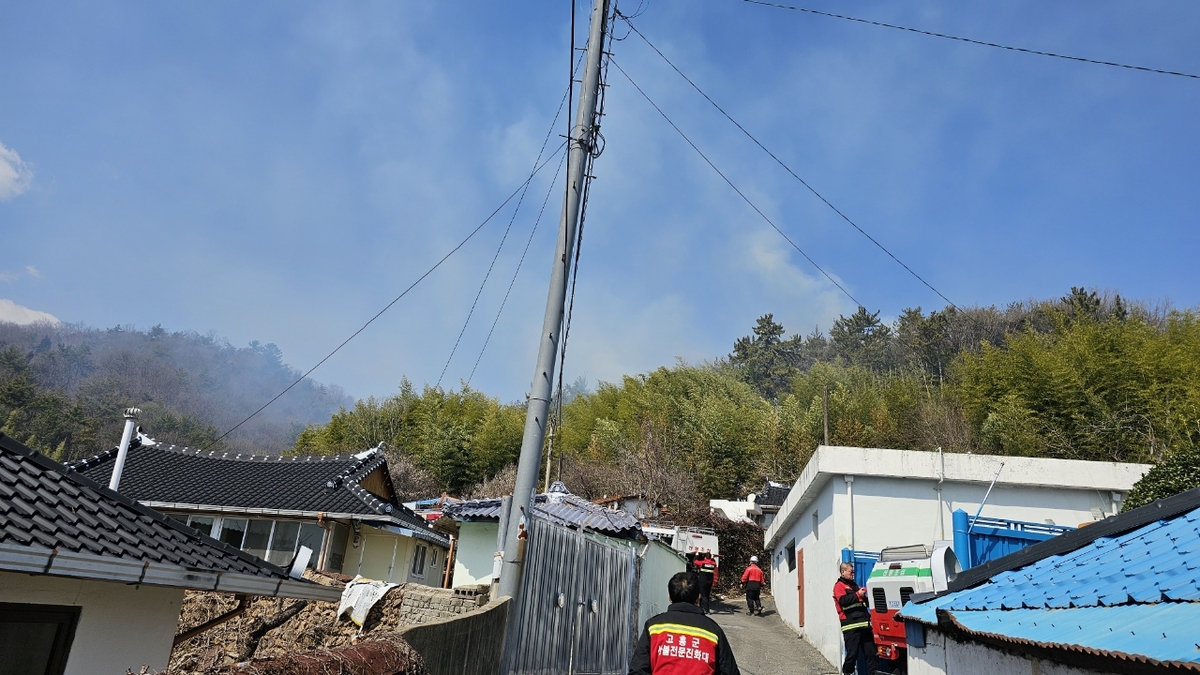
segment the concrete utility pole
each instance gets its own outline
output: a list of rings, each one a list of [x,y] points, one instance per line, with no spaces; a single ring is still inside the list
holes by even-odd
[[[589,154],[593,151],[596,126],[596,109],[599,90],[601,63],[609,4],[608,0],[594,0],[576,120],[569,142],[567,184],[536,366],[531,388],[516,481],[507,526],[498,592],[502,596],[516,597],[519,591],[522,568],[517,555],[521,521],[531,512],[532,496],[537,484],[547,420],[552,396],[555,368],[563,324],[570,263],[574,252],[583,189]]]

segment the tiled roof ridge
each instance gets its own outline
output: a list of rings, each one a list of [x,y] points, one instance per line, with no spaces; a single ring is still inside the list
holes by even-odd
[[[366,458],[359,459],[352,455],[278,455],[243,453],[215,450],[207,450],[185,446],[160,444],[131,447],[131,450],[154,450],[187,456],[192,456],[218,460],[265,463],[269,462],[288,463],[315,463],[354,462],[347,472],[374,458],[379,452]],[[93,456],[65,464],[65,467],[73,471],[80,472],[114,459],[120,448],[114,447]]]
[[[349,456],[350,459],[357,459],[355,463],[349,466],[328,481],[326,487],[335,488],[343,482],[350,480],[356,482],[360,481],[373,471],[386,463],[386,458],[380,450],[362,458]]]
[[[599,511],[600,513],[616,531],[629,528],[622,527],[611,517],[618,512],[609,509],[600,507],[596,504],[584,498],[568,492],[563,498],[575,498],[571,500],[576,506],[582,509],[590,511]]]
[[[288,572],[281,567],[235,548],[224,542],[202,534],[196,530],[180,522],[104,486],[31,448],[0,432],[0,441],[11,441],[3,444],[5,448],[25,457],[45,470],[60,474],[63,478],[75,484],[95,491],[105,498],[116,502],[140,515],[166,526],[191,539],[197,539],[209,547],[218,549],[251,564],[259,566],[270,572],[284,577],[288,577]]]

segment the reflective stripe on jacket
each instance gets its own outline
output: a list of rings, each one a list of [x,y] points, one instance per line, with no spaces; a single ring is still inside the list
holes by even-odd
[[[869,628],[870,624],[869,610],[863,601],[859,599],[857,595],[859,587],[856,582],[839,577],[833,588],[833,596],[837,610],[842,631],[846,631],[864,627]]]
[[[672,603],[666,612],[648,620],[636,645],[629,667],[629,675],[739,675],[739,670],[722,629],[696,606],[686,603]]]

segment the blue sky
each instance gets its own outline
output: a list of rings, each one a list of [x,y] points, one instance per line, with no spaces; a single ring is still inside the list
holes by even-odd
[[[236,344],[275,342],[289,363],[306,370],[398,294],[491,212],[528,174],[567,83],[569,1],[548,2],[4,3],[0,13],[0,316],[27,321],[41,311],[63,321],[214,332]],[[636,25],[691,77],[804,178],[960,306],[1059,296],[1076,284],[1191,308],[1200,303],[1200,125],[1200,81],[1036,57],[725,0],[650,0]],[[800,257],[695,155],[614,69],[586,229],[566,375],[595,381],[725,354],[761,313],[773,312],[791,332],[824,328],[855,307]],[[752,200],[867,307],[893,319],[905,307],[939,308],[944,304],[787,176],[633,36],[613,47],[618,61]],[[1193,2],[833,2],[812,0],[804,6],[1037,49],[1200,74],[1200,5]],[[511,208],[314,375],[359,396],[392,394],[405,374],[416,383],[436,382],[511,216]],[[541,224],[472,385],[511,401],[529,387],[556,222]],[[555,166],[533,182],[442,385],[467,378],[511,278]],[[548,210],[557,213],[560,185]]]

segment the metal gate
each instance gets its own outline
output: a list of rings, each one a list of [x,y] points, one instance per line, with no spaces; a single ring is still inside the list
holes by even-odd
[[[512,675],[622,675],[626,673],[636,632],[636,555],[633,547],[610,542],[596,536],[535,517],[532,521],[526,552],[520,604],[510,613],[503,672]]]

